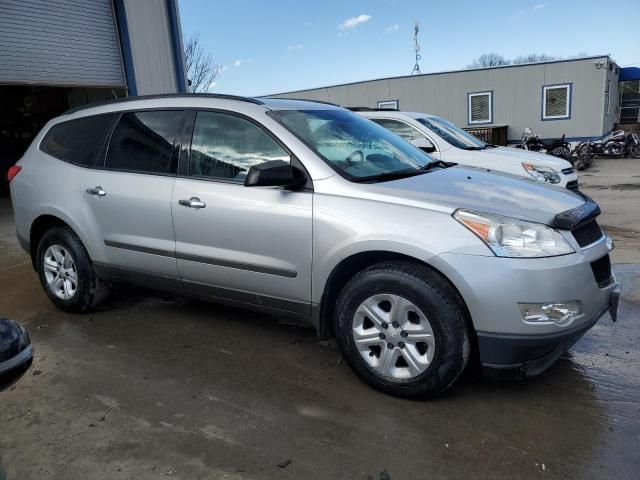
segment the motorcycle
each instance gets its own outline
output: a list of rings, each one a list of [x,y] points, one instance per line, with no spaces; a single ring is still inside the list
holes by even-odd
[[[538,152],[542,152],[556,157],[561,158],[573,163],[572,153],[570,144],[565,141],[565,134],[559,139],[555,139],[544,141],[528,127],[526,127],[522,135],[520,144],[516,145],[517,148]]]
[[[618,130],[612,132],[601,139],[582,142],[576,147],[576,150],[589,148],[591,154],[613,158],[621,158],[630,156],[634,158],[640,158],[640,136],[635,133],[626,133],[622,130]]]

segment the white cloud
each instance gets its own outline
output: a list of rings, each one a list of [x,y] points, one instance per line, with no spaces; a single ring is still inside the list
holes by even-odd
[[[239,67],[244,64],[251,63],[252,60],[250,59],[239,59],[235,61],[234,64],[235,67]]]
[[[302,44],[294,44],[296,45],[291,45],[287,47],[287,51],[291,52],[292,51],[300,50],[304,48],[304,45]]]
[[[391,32],[398,31],[399,29],[399,24],[395,24],[391,26],[390,26],[385,29],[385,32]]]
[[[532,10],[537,11],[535,10],[539,10],[545,7],[547,5],[543,3],[540,4],[538,4],[533,7]]]
[[[372,18],[370,15],[362,14],[355,17],[349,18],[337,27],[341,30],[351,29],[356,27],[361,24],[368,22]]]

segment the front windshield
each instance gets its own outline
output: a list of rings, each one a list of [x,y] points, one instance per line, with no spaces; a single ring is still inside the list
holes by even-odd
[[[425,153],[386,129],[349,111],[341,110],[286,110],[269,113],[290,131],[302,140],[329,164],[333,168],[349,179],[355,181],[373,180],[387,177],[416,174],[434,161]]]
[[[435,117],[416,119],[447,142],[455,147],[463,149],[480,149],[485,148],[487,144],[465,131],[461,129],[454,124],[446,120]]]

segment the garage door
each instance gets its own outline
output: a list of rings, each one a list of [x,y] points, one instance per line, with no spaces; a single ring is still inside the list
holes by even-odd
[[[111,0],[0,0],[0,83],[21,84],[106,86],[123,87],[125,83],[119,46]]]

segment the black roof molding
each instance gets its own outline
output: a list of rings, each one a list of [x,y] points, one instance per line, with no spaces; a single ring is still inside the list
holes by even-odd
[[[300,101],[309,102],[333,106],[340,107],[342,106],[331,102],[325,101],[306,99],[299,98],[279,97],[272,97],[268,96],[266,97],[259,97],[269,100],[277,100]]]
[[[384,108],[366,107],[357,106],[353,107],[344,107],[353,112],[370,112],[389,111],[399,111],[399,109],[395,108]]]
[[[219,99],[241,101],[259,105],[263,105],[264,103],[258,99],[254,98],[223,94],[197,93],[179,93],[175,94],[160,94],[135,96],[119,98],[96,102],[78,107],[72,108],[64,112],[63,115],[74,113],[86,109],[100,106],[117,104],[138,101],[158,99],[187,98],[200,98]]]

